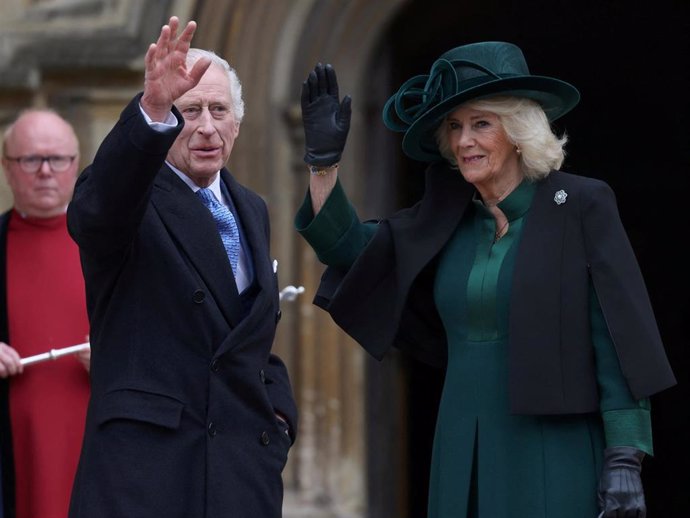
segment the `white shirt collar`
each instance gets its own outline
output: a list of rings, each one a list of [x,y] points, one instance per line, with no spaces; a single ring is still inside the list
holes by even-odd
[[[195,193],[201,188],[194,183],[192,179],[185,174],[167,161],[166,163],[180,179],[184,181]],[[224,204],[221,188],[220,180],[220,176],[219,172],[217,172],[212,182],[208,187],[214,194],[217,200]]]

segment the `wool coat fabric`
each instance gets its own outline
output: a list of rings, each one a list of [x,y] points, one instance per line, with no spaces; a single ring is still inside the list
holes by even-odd
[[[538,184],[518,249],[511,293],[508,352],[510,408],[516,414],[561,414],[597,412],[598,394],[589,318],[589,283],[594,286],[625,378],[634,397],[640,400],[675,384],[639,267],[619,216],[613,192],[608,185],[600,180],[554,171]],[[380,222],[374,235],[350,268],[331,266],[325,271],[314,303],[328,311],[336,323],[379,360],[391,346],[396,346],[433,365],[443,367],[448,359],[445,333],[433,301],[433,286],[438,256],[462,218],[476,190],[457,172],[438,162],[427,169],[425,196],[414,206]],[[566,194],[564,203],[556,203],[556,192]]]
[[[269,224],[267,208],[259,196],[238,183],[225,169],[220,176],[232,199],[253,263],[254,283],[245,293],[238,294],[230,265],[210,212],[192,190],[163,163],[184,122],[178,111],[173,110],[179,124],[174,131],[162,133],[151,129],[141,114],[138,97],[131,102],[100,147],[93,162],[79,178],[68,212],[69,231],[80,247],[91,327],[92,357],[91,361],[92,391],[81,458],[72,496],[70,518],[187,518],[191,517],[278,518],[281,514],[283,488],[281,475],[297,425],[297,413],[285,365],[270,351],[280,315],[278,281],[269,251]],[[290,437],[276,414],[288,418]]]

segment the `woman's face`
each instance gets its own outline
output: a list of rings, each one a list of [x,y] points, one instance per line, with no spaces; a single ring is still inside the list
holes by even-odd
[[[481,111],[466,105],[462,105],[447,116],[445,122],[445,134],[450,150],[453,154],[463,177],[477,188],[485,201],[502,198],[508,188],[513,189],[522,179],[516,147],[509,139],[497,115],[487,111]]]

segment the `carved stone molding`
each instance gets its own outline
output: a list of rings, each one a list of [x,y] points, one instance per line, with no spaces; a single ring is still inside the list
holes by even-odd
[[[150,42],[154,40],[160,27],[166,20],[174,0],[62,0],[33,4],[1,18],[0,25],[0,89],[36,90],[40,85],[41,79],[46,70],[65,68],[121,68],[129,69],[141,67],[141,56]]]

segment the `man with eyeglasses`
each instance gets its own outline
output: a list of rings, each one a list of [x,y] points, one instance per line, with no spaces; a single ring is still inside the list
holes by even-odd
[[[52,110],[34,109],[23,112],[5,131],[2,147],[2,166],[14,199],[13,207],[0,217],[0,434],[3,508],[0,513],[5,518],[46,518],[67,516],[71,489],[80,451],[90,388],[88,368],[90,363],[89,351],[55,361],[23,366],[20,358],[84,342],[89,333],[84,284],[77,247],[67,232],[66,209],[72,197],[78,171],[79,153],[77,137],[71,125]]]

